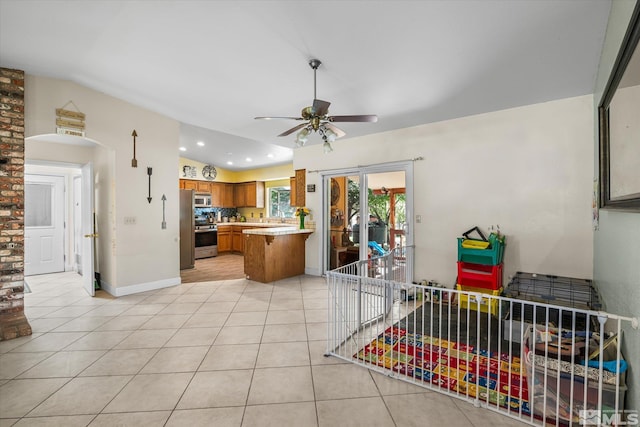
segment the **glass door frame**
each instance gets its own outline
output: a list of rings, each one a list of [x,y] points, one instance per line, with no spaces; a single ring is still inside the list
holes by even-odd
[[[368,255],[368,227],[362,227],[368,217],[368,174],[403,171],[405,173],[406,219],[407,228],[406,233],[406,246],[412,246],[414,241],[414,213],[413,204],[414,196],[413,161],[408,161],[392,162],[374,165],[360,166],[353,168],[336,169],[325,171],[319,171],[322,181],[322,220],[320,224],[322,237],[321,242],[322,247],[320,254],[321,273],[324,277],[329,269],[331,242],[330,232],[331,228],[330,220],[331,192],[331,178],[339,177],[358,176],[360,189],[360,216],[361,220],[360,237],[360,248],[359,259],[366,259]]]

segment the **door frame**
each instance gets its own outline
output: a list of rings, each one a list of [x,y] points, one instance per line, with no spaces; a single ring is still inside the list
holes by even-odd
[[[321,241],[322,249],[319,258],[321,275],[325,276],[328,269],[330,254],[330,218],[329,211],[331,196],[331,178],[342,176],[359,176],[360,194],[360,205],[361,227],[363,222],[363,213],[368,212],[367,190],[368,186],[368,174],[403,171],[405,175],[406,209],[406,221],[407,225],[406,238],[406,246],[412,246],[414,241],[414,185],[413,160],[406,161],[391,162],[351,168],[335,169],[324,171],[319,171],[322,183],[322,216],[320,224]],[[366,246],[361,244],[359,259],[366,259],[368,250]],[[367,235],[367,231],[360,229],[360,238]]]
[[[40,166],[50,168],[63,168],[67,169],[72,168],[81,170],[82,203],[81,207],[82,227],[83,253],[82,260],[83,264],[82,268],[83,286],[87,293],[91,296],[95,295],[94,277],[95,275],[94,263],[95,251],[93,241],[83,236],[93,234],[94,196],[93,162],[80,163],[25,159],[25,165]],[[69,195],[68,190],[65,194]]]

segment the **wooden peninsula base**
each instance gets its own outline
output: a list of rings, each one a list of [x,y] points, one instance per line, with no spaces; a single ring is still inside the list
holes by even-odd
[[[248,279],[264,283],[268,283],[286,278],[304,274],[305,268],[305,242],[312,230],[300,230],[293,228],[269,228],[265,229],[256,229],[244,230],[244,272]]]

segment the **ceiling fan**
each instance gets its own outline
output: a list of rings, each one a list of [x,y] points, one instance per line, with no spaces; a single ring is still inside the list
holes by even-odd
[[[311,131],[320,133],[324,142],[323,147],[325,152],[333,151],[330,143],[337,139],[347,134],[332,123],[337,122],[368,122],[375,123],[379,118],[375,115],[345,115],[333,116],[329,115],[328,110],[331,103],[316,98],[316,72],[322,61],[315,59],[310,59],[309,66],[313,69],[314,75],[314,99],[312,105],[302,109],[300,117],[255,117],[255,119],[286,119],[302,121],[305,122],[285,131],[277,136],[284,137],[298,131],[295,142],[298,147],[302,147],[306,142]]]

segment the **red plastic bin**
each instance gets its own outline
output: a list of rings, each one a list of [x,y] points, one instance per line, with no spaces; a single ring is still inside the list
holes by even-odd
[[[493,265],[474,264],[461,261],[458,261],[458,273],[457,284],[470,287],[487,289],[488,290],[497,290],[502,288],[503,278],[503,264]]]

